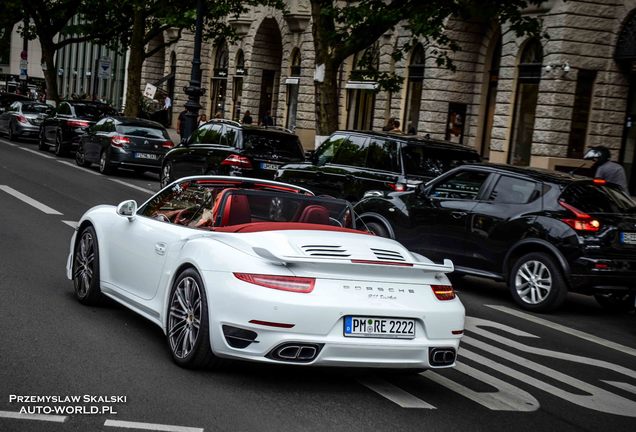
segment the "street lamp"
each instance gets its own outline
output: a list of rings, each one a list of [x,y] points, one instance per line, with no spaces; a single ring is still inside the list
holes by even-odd
[[[204,7],[203,0],[198,0],[197,5],[195,31],[194,48],[192,64],[191,77],[189,85],[184,87],[184,91],[189,97],[185,105],[186,111],[184,124],[181,127],[181,136],[187,138],[195,131],[201,107],[200,102],[200,96],[205,94],[205,89],[201,88],[201,63],[200,56],[201,52],[202,34]]]

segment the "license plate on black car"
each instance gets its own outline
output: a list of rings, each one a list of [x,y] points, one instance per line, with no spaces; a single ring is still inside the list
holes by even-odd
[[[361,317],[359,316],[346,316],[344,320],[344,337],[351,337],[382,338],[388,338],[411,339],[415,338],[415,319],[395,318]]]
[[[136,154],[135,152],[135,157],[141,159],[157,160],[158,159],[158,155],[157,154],[141,153],[137,152]]]
[[[635,245],[636,245],[636,232],[621,232],[620,235],[620,243],[624,244]]]
[[[272,170],[278,170],[279,166],[280,165],[268,163],[262,162],[260,165],[261,169]]]

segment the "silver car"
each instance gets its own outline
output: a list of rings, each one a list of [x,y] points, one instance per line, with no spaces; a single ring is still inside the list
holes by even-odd
[[[40,126],[43,120],[51,111],[53,107],[47,104],[35,101],[15,101],[9,106],[7,110],[0,115],[0,133],[8,135],[10,140],[14,140],[18,138],[36,138],[39,136]]]

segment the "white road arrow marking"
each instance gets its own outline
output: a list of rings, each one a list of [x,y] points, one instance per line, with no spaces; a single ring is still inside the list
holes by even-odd
[[[47,214],[60,215],[63,214],[30,197],[8,186],[4,185],[0,185],[0,189],[7,193],[24,202],[30,205]]]
[[[63,223],[75,229],[78,227],[78,222],[76,221],[70,221],[62,220]]]

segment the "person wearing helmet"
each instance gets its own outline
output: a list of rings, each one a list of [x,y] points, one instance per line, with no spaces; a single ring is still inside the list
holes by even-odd
[[[602,146],[596,146],[589,149],[584,156],[584,160],[594,160],[594,164],[592,166],[595,170],[595,177],[598,178],[604,179],[608,182],[618,184],[626,193],[628,189],[626,174],[624,168],[619,164],[610,160],[611,154],[609,148]]]

